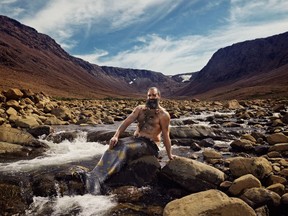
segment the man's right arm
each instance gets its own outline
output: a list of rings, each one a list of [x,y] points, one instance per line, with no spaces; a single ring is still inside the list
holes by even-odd
[[[120,134],[122,134],[130,124],[134,122],[138,117],[141,107],[139,106],[137,106],[133,111],[120,125],[116,131],[114,135],[110,140],[109,144],[109,148],[111,149],[117,144]]]

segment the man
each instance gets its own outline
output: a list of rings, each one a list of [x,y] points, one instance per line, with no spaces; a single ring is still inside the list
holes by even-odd
[[[153,155],[158,156],[158,147],[160,144],[162,134],[164,145],[166,149],[167,155],[170,160],[172,160],[176,157],[171,153],[171,141],[169,135],[170,114],[163,108],[159,105],[160,95],[160,91],[155,87],[148,88],[146,104],[137,106],[129,116],[122,122],[109,142],[109,149],[104,154],[96,166],[88,175],[88,180],[87,185],[91,193],[95,190],[95,179],[97,178],[101,184],[113,174],[120,171],[120,170],[127,161],[133,159],[146,155]],[[134,133],[134,137],[131,137],[119,139],[120,135],[124,132],[129,125],[136,121],[138,122],[137,128]]]
[[[120,134],[123,133],[130,124],[137,120],[138,124],[137,128],[134,134],[135,137],[144,137],[149,139],[159,145],[161,140],[161,131],[163,138],[163,142],[165,146],[168,158],[171,160],[174,158],[171,152],[171,141],[169,135],[170,114],[163,108],[159,105],[160,95],[160,91],[156,87],[152,87],[148,89],[147,96],[147,100],[146,105],[141,105],[137,106],[134,110],[122,123],[118,128],[116,132],[109,142],[110,150],[117,144]]]

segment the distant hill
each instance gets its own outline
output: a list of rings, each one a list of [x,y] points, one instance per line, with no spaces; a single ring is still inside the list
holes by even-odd
[[[143,96],[149,86],[157,86],[168,95],[177,84],[174,80],[159,73],[149,71],[108,67],[101,67],[70,55],[59,46],[53,39],[46,35],[39,33],[34,29],[24,25],[17,21],[4,16],[0,16],[0,80],[0,89],[5,89],[13,87],[22,88],[28,88],[35,91],[43,91],[53,96],[65,97],[86,98],[121,97],[134,97]]]
[[[34,91],[43,91],[52,96],[82,98],[127,97],[143,97],[148,87],[155,86],[161,90],[164,97],[177,99],[197,97],[201,99],[210,99],[255,98],[288,97],[288,33],[281,34],[265,38],[242,42],[220,49],[214,54],[207,64],[201,71],[194,73],[185,73],[172,76],[166,76],[161,73],[146,70],[101,66],[96,65],[70,55],[49,36],[39,33],[34,29],[24,25],[17,21],[4,16],[0,16],[0,90],[13,87],[30,89]]]
[[[198,96],[199,98],[218,99],[241,98],[273,97],[288,96],[288,32],[285,33],[269,37],[239,43],[220,49],[215,53],[207,64],[188,85],[176,93],[175,96],[193,97]]]

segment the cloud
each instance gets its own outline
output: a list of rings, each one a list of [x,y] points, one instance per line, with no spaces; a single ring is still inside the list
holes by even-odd
[[[224,47],[229,46],[235,43],[253,39],[267,37],[276,34],[286,32],[288,28],[288,18],[280,20],[268,22],[266,22],[260,25],[244,24],[234,22],[221,28],[213,30],[207,35],[195,35],[185,36],[180,38],[164,37],[155,34],[153,35],[148,35],[137,38],[140,45],[136,46],[131,49],[120,52],[114,56],[109,56],[108,52],[102,50],[100,56],[98,52],[89,55],[89,60],[84,56],[78,56],[96,64],[103,65],[107,65],[128,68],[148,69],[161,72],[165,74],[177,74],[187,72],[194,72],[202,69],[217,50]],[[90,57],[94,55],[94,59]]]
[[[72,45],[69,41],[74,35],[79,34],[83,32],[90,33],[92,26],[95,34],[100,33],[111,32],[125,28],[130,25],[147,21],[147,19],[158,19],[170,11],[167,9],[175,6],[175,2],[171,0],[153,0],[137,1],[137,3],[133,0],[117,1],[119,0],[84,0],[80,1],[72,0],[50,0],[46,5],[36,12],[34,16],[28,16],[21,19],[21,21],[27,25],[32,26],[39,31],[47,34],[54,38],[60,44],[64,43]],[[154,8],[162,8],[162,10],[151,10]],[[146,15],[150,13],[150,17]]]

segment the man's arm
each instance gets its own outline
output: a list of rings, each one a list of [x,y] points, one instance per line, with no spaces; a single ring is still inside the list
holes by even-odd
[[[162,131],[163,141],[164,145],[166,149],[167,155],[170,160],[172,160],[176,157],[171,153],[171,145],[170,132],[169,126],[170,124],[170,114],[165,112],[163,116],[160,119],[160,123]]]
[[[139,114],[141,108],[138,105],[133,111],[120,125],[116,131],[114,135],[110,140],[109,144],[109,148],[111,149],[117,144],[120,134],[122,134],[130,124],[134,122],[137,118]]]

